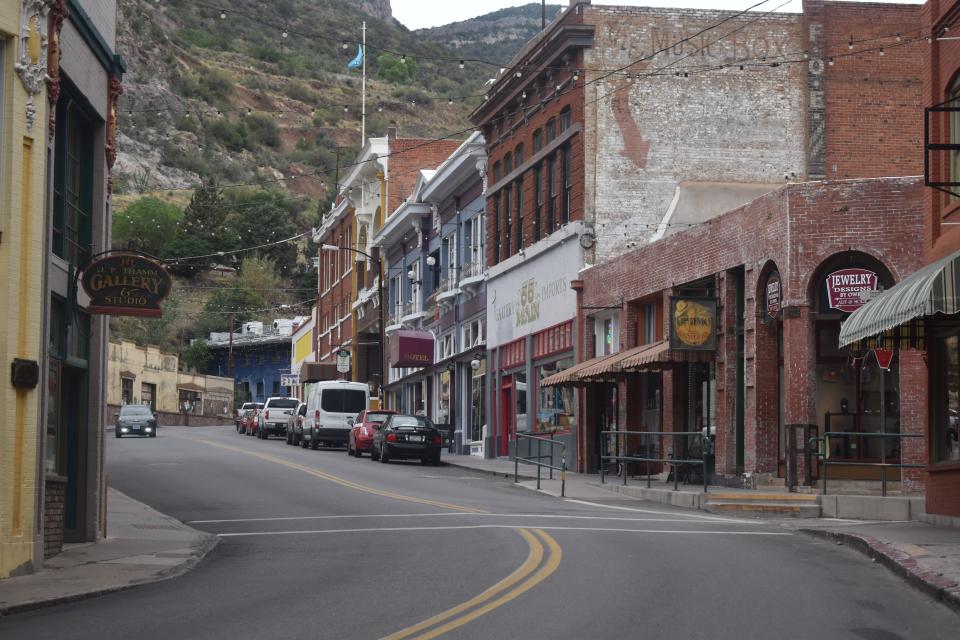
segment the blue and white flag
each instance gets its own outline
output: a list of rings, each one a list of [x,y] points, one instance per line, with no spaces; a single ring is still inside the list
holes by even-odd
[[[357,68],[361,66],[363,61],[363,47],[358,44],[358,52],[355,58],[351,61],[347,65],[349,69]]]

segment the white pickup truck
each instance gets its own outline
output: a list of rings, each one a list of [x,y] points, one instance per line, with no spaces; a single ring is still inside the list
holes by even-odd
[[[299,402],[296,398],[284,397],[271,397],[266,400],[261,411],[261,419],[258,434],[259,439],[268,439],[270,435],[285,436],[288,421],[290,417],[296,410]]]

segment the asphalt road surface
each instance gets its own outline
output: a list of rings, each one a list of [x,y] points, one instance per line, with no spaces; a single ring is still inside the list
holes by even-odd
[[[658,638],[695,639],[750,638],[957,639],[960,623],[955,614],[912,589],[884,568],[843,547],[794,534],[771,522],[723,518],[615,497],[591,503],[559,499],[513,487],[510,482],[448,466],[430,467],[414,462],[383,464],[347,456],[343,450],[312,451],[238,435],[232,428],[163,428],[157,439],[107,439],[110,485],[154,508],[223,538],[204,563],[183,577],[75,603],[14,616],[0,621],[0,639],[255,639],[505,639]]]

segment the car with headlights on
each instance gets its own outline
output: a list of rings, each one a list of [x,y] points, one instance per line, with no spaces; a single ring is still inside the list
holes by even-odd
[[[401,414],[395,414],[390,416],[375,433],[371,453],[371,459],[386,463],[395,458],[399,459],[418,458],[424,464],[439,465],[443,439],[440,433],[428,418],[421,416]]]
[[[129,404],[122,406],[116,416],[115,437],[119,438],[129,435],[138,435],[152,437],[156,437],[158,423],[149,406]]]
[[[388,418],[397,412],[390,410],[364,410],[357,417],[347,421],[352,424],[348,438],[348,445],[347,454],[360,458],[363,453],[371,451],[374,436],[376,432]]]

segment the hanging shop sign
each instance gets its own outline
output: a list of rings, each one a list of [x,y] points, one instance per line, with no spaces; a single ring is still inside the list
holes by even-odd
[[[81,285],[91,300],[86,310],[92,314],[156,317],[163,315],[160,304],[172,290],[172,279],[164,264],[156,260],[134,253],[113,252],[94,259],[82,272]]]
[[[766,308],[768,316],[773,319],[777,319],[782,306],[782,287],[779,271],[772,271],[767,280],[765,297],[766,303]]]
[[[423,367],[432,365],[434,361],[434,335],[428,331],[400,330],[393,333],[390,340],[389,360],[391,368],[414,367]]]
[[[858,309],[866,303],[871,293],[877,291],[879,282],[877,274],[870,270],[859,268],[848,268],[833,272],[827,276],[826,285],[828,301],[830,308],[850,313]]]
[[[716,328],[717,306],[716,300],[712,298],[687,298],[671,297],[670,302],[670,346],[671,350],[690,351],[713,351],[716,347]]]
[[[349,350],[345,349],[341,349],[337,352],[336,359],[336,368],[339,373],[346,373],[350,371],[351,367],[351,354]]]

